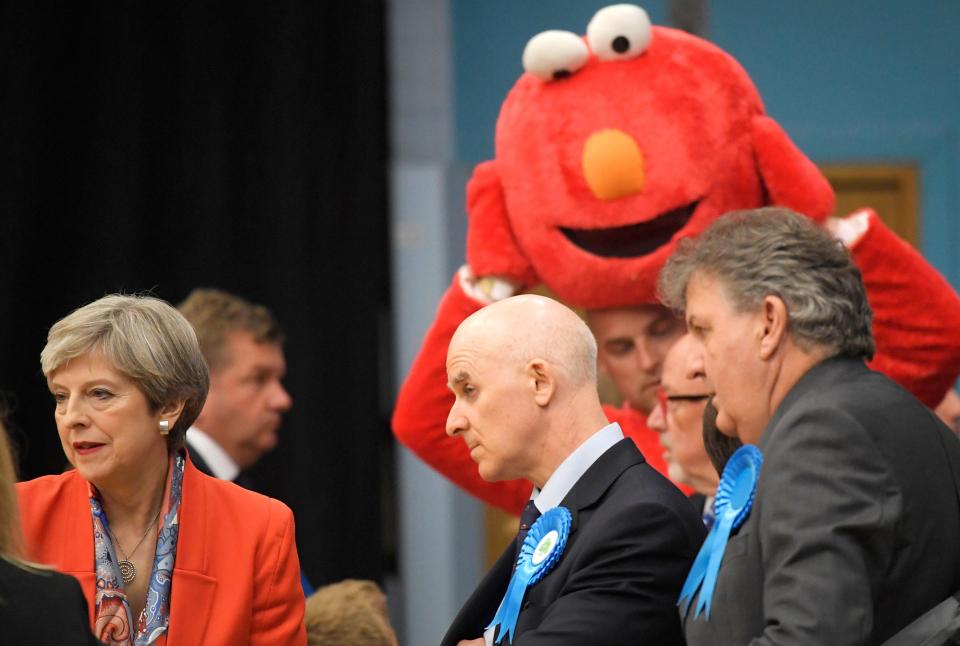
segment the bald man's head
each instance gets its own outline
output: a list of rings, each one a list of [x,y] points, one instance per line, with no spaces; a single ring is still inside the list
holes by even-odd
[[[597,344],[590,329],[572,310],[552,299],[536,295],[520,295],[494,303],[474,313],[463,322],[452,339],[450,347],[466,339],[505,360],[522,365],[537,357],[547,360],[566,375],[571,386],[596,387]]]
[[[448,384],[457,397],[447,420],[446,430],[449,435],[462,437],[483,478],[490,480],[525,478],[541,487],[557,465],[584,440],[606,423],[596,392],[596,344],[589,329],[576,314],[556,301],[535,295],[522,295],[489,305],[466,319],[452,337],[447,357]]]

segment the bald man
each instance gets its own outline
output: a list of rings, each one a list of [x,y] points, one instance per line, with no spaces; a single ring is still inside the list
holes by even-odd
[[[462,438],[484,481],[524,478],[535,486],[518,539],[541,513],[558,506],[568,508],[573,520],[569,538],[556,566],[540,581],[526,590],[511,643],[521,646],[579,644],[683,644],[675,599],[706,531],[691,504],[676,487],[649,466],[633,442],[625,438],[617,424],[608,424],[596,391],[596,344],[589,329],[571,310],[548,298],[526,295],[500,301],[474,313],[459,326],[449,346],[446,364],[448,383],[456,398],[446,423],[447,435]],[[479,646],[500,637],[484,630],[494,617],[510,581],[519,545],[510,545],[462,608],[441,644]]]

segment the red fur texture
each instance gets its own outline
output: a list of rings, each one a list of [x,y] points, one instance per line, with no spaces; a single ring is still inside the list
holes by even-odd
[[[772,204],[786,205],[818,218],[833,211],[833,194],[825,179],[776,124],[765,115],[761,99],[744,69],[730,56],[710,43],[676,30],[654,26],[652,42],[645,52],[630,60],[602,61],[591,55],[584,67],[566,79],[544,82],[527,73],[520,77],[502,107],[496,130],[496,160],[479,165],[470,186],[467,260],[477,275],[503,275],[527,284],[541,281],[569,304],[593,309],[655,302],[656,275],[679,238],[698,234],[726,211]],[[645,179],[642,191],[614,199],[596,198],[585,179],[582,165],[585,142],[594,134],[612,128],[635,140],[644,161]],[[587,231],[594,245],[574,243],[563,229]],[[670,220],[669,211],[693,206],[688,220]]]

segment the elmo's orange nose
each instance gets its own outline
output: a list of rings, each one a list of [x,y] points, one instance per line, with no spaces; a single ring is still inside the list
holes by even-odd
[[[615,129],[607,129],[595,133],[589,137],[584,146],[582,157],[582,166],[585,180],[591,191],[599,200],[611,200],[627,196],[642,191],[645,181],[644,158],[636,142],[628,133]]]

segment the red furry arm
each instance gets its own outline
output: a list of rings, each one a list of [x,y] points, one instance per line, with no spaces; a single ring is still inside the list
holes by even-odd
[[[877,351],[871,367],[886,374],[911,392],[927,406],[934,407],[939,403],[960,374],[960,298],[947,281],[915,250],[886,227],[874,211],[869,210],[869,228],[851,251],[862,273],[868,299],[874,313],[873,328]]]
[[[463,489],[488,503],[515,515],[520,513],[529,497],[532,487],[528,482],[518,480],[489,483],[480,478],[476,464],[472,460],[462,439],[449,437],[445,432],[445,422],[455,399],[447,387],[446,356],[449,343],[457,327],[467,317],[482,306],[465,295],[456,276],[440,302],[434,322],[426,334],[421,348],[399,393],[392,421],[393,431],[398,440],[433,468]]]
[[[800,151],[781,127],[772,119],[764,114],[753,118],[751,132],[758,170],[768,193],[769,204],[787,207],[820,221],[833,212],[835,204],[835,197],[831,186],[813,162]]]
[[[467,235],[467,261],[475,276],[495,276],[509,279],[526,286],[540,282],[530,263],[520,250],[509,221],[503,189],[495,161],[487,161],[476,166],[467,187],[467,211],[469,220]]]

